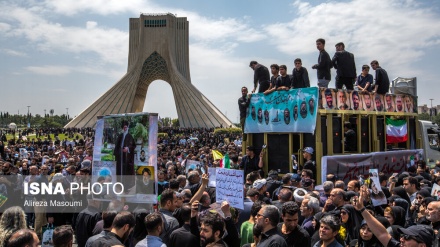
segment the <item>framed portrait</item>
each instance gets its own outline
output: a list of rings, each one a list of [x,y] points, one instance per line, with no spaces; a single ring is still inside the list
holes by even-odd
[[[350,95],[351,107],[352,110],[361,110],[362,108],[362,102],[358,91],[352,90],[349,95]]]
[[[380,112],[385,111],[384,103],[384,99],[383,95],[377,94],[377,92],[374,96],[375,108],[376,111]]]
[[[350,100],[347,98],[349,98],[348,93],[346,90],[338,90],[337,93],[337,97],[338,109],[341,110],[349,110],[351,108],[350,105]]]
[[[373,95],[372,94],[368,92],[365,92],[361,94],[360,95],[362,99],[362,107],[364,111],[373,111],[375,110],[374,103]]]
[[[326,88],[321,91],[322,99],[322,104],[323,108],[328,110],[335,109],[336,107],[336,103],[335,94],[334,90],[333,90],[329,88]]]
[[[395,102],[395,95],[391,94],[386,94],[385,97],[385,111],[388,112],[394,112],[396,111]]]

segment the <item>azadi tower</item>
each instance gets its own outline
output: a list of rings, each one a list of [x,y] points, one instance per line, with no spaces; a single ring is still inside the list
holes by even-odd
[[[231,121],[218,109],[191,83],[189,63],[189,41],[188,22],[186,17],[177,17],[172,14],[165,14],[151,15],[141,14],[140,18],[130,18],[128,66],[127,73],[112,87],[85,110],[64,127],[93,127],[98,116],[114,114],[142,112],[144,105],[148,88],[151,83],[156,80],[162,80],[168,82],[171,86],[175,101],[180,127],[217,127],[221,125],[225,127],[232,125]],[[166,102],[155,102],[155,104],[166,104]]]

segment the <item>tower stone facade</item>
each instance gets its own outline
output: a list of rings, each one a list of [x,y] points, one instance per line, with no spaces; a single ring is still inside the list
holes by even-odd
[[[96,117],[110,114],[131,113],[142,112],[145,102],[148,87],[154,80],[162,80],[168,82],[172,89],[180,125],[182,127],[208,127],[229,126],[233,123],[218,109],[191,83],[189,63],[189,41],[188,22],[186,17],[177,17],[172,14],[163,14],[153,15],[141,14],[139,18],[130,18],[128,66],[127,73],[112,87],[85,110],[64,127],[93,127],[96,121]],[[165,104],[168,102],[154,102],[154,104]]]

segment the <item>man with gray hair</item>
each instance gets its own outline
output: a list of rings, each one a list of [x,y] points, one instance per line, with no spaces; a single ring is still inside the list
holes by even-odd
[[[257,214],[256,221],[256,226],[262,233],[261,239],[258,245],[260,247],[276,246],[281,247],[287,247],[287,244],[283,237],[278,234],[277,226],[279,222],[280,218],[280,214],[277,207],[272,205],[266,205],[261,208]]]
[[[324,205],[326,201],[330,196],[331,191],[334,189],[334,183],[331,181],[325,181],[323,184],[323,188],[324,192],[320,197],[320,206],[324,206]]]
[[[303,218],[304,216],[304,221],[302,222],[301,227],[305,229],[309,234],[311,236],[313,236],[314,232],[315,231],[312,223],[314,215],[320,211],[319,201],[315,197],[309,196],[302,201],[300,209],[301,215]]]
[[[336,240],[336,236],[338,235],[341,224],[339,220],[336,216],[332,215],[328,215],[323,217],[320,221],[320,225],[319,232],[320,241],[315,244],[314,247],[328,246],[337,247],[344,247]]]

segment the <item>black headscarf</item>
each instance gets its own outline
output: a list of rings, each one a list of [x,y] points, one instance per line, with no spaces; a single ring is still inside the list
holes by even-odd
[[[400,206],[394,206],[390,207],[392,209],[392,213],[394,220],[394,224],[392,225],[398,225],[402,227],[406,226],[405,225],[406,215],[405,209]]]
[[[343,223],[345,227],[347,232],[347,236],[346,243],[350,243],[353,239],[358,239],[359,235],[359,231],[358,226],[362,224],[361,223],[363,219],[359,212],[351,205],[350,204],[346,204],[340,209],[347,212],[349,217],[346,223]]]
[[[393,194],[395,194],[406,200],[409,203],[407,204],[411,204],[410,198],[409,197],[404,188],[399,186],[400,187],[395,187],[393,190]]]

